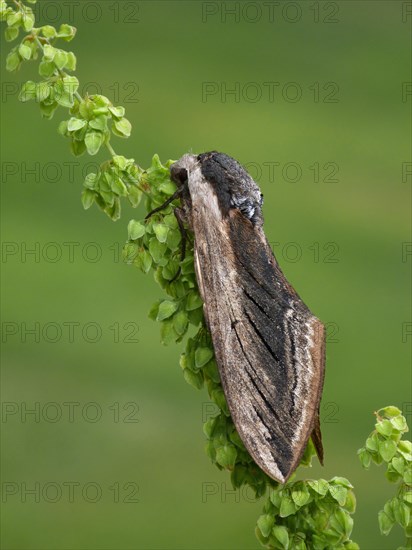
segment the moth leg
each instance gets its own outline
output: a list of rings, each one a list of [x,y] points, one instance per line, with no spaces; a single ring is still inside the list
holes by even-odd
[[[174,210],[174,214],[176,218],[181,235],[181,248],[180,263],[185,259],[186,251],[187,236],[187,232],[184,226],[184,222],[188,220],[187,219],[184,211],[182,208],[176,207]],[[179,266],[178,270],[175,275],[171,280],[170,283],[174,281],[179,275],[181,271],[181,267]]]
[[[173,194],[173,195],[168,198],[162,205],[154,209],[146,215],[145,219],[149,219],[152,215],[164,209],[174,200],[178,198],[180,198],[182,192],[182,188],[178,188]]]

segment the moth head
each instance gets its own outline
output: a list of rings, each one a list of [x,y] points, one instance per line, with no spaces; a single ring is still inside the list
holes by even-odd
[[[179,187],[184,186],[187,182],[188,178],[188,174],[186,168],[180,166],[178,162],[173,164],[172,164],[170,168],[170,173],[172,181]]]
[[[178,187],[187,185],[188,179],[188,173],[194,168],[197,163],[197,159],[195,155],[185,154],[177,161],[171,165],[170,170],[171,179],[175,182]]]

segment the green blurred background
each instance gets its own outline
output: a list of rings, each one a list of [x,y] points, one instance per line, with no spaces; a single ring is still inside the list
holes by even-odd
[[[284,272],[314,313],[329,325],[326,380],[322,408],[322,427],[326,452],[325,467],[316,466],[304,476],[318,477],[347,476],[355,486],[358,503],[353,538],[364,549],[392,549],[403,542],[399,528],[388,537],[380,537],[376,515],[393,491],[378,468],[363,472],[355,454],[374,425],[373,410],[396,403],[411,420],[410,338],[407,334],[410,311],[408,251],[411,177],[401,176],[410,153],[410,96],[402,98],[402,82],[411,80],[408,41],[411,18],[405,13],[410,3],[393,1],[327,2],[203,2],[197,1],[87,2],[43,2],[37,8],[39,24],[71,23],[79,32],[68,48],[77,53],[80,90],[99,91],[126,109],[134,130],[130,140],[113,139],[115,150],[147,167],[156,151],[162,160],[176,159],[188,151],[222,150],[249,166],[264,192],[265,229]],[[29,78],[36,79],[36,69],[27,65],[16,76],[5,72],[2,54],[2,312],[3,488],[9,491],[2,506],[2,548],[21,550],[77,549],[258,549],[253,527],[263,505],[246,492],[232,495],[229,477],[211,465],[204,452],[202,424],[213,410],[205,391],[198,392],[184,382],[178,362],[181,346],[161,347],[158,326],[147,318],[148,309],[161,294],[153,280],[118,260],[129,218],[143,215],[126,208],[120,221],[113,223],[95,207],[85,213],[80,204],[83,167],[107,156],[72,158],[67,141],[56,133],[58,122],[69,117],[61,107],[52,121],[40,119],[38,104],[18,104],[16,87]],[[33,335],[24,335],[25,325],[40,330],[38,343]],[[30,493],[23,503],[25,490],[38,487],[39,503]],[[77,323],[72,339],[66,323]],[[39,415],[25,415],[25,410],[37,407]],[[223,93],[238,86],[238,96]],[[2,40],[3,53],[11,47]],[[68,483],[74,482],[72,499]],[[25,254],[37,246],[36,254]]]

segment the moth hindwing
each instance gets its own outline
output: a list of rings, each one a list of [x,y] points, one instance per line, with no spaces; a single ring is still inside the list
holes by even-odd
[[[323,457],[319,420],[319,408],[323,384],[325,357],[325,337],[324,326],[310,311],[283,275],[263,232],[262,197],[258,186],[237,161],[225,154],[216,151],[199,155],[185,155],[171,167],[171,175],[175,182],[182,186],[182,206],[190,228],[194,232],[195,268],[198,285],[204,304],[204,313],[211,335],[224,391],[235,426],[245,446],[258,466],[275,480],[284,483],[297,467],[311,435],[321,462]]]

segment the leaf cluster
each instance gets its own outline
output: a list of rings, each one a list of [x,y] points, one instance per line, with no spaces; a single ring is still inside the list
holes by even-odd
[[[388,535],[396,524],[403,528],[408,544],[412,543],[412,442],[402,439],[402,435],[408,431],[408,426],[405,418],[397,407],[390,406],[377,410],[375,428],[366,441],[365,446],[358,450],[358,455],[362,465],[367,470],[372,462],[378,465],[384,464],[386,468],[385,476],[388,480],[397,485],[396,495],[385,503],[384,508],[378,513],[378,518],[380,530],[383,535]]]
[[[82,200],[84,208],[90,208],[94,202],[115,221],[120,217],[120,197],[126,197],[134,208],[140,203],[143,190],[139,185],[142,169],[135,164],[134,159],[128,159],[115,153],[110,143],[111,135],[127,139],[131,133],[131,124],[125,116],[125,109],[121,106],[115,106],[103,95],[87,95],[83,98],[78,94],[79,80],[67,72],[76,70],[76,57],[73,52],[62,49],[56,46],[59,41],[68,42],[75,38],[76,28],[67,24],[60,25],[59,30],[49,24],[36,28],[33,10],[22,2],[16,0],[12,6],[3,0],[0,0],[0,19],[8,25],[5,31],[6,40],[11,41],[17,39],[21,30],[24,34],[20,43],[11,50],[6,59],[6,68],[10,71],[18,71],[24,61],[39,60],[38,71],[41,78],[38,82],[29,80],[23,84],[19,96],[20,101],[25,102],[33,100],[39,104],[42,116],[51,119],[59,106],[69,109],[71,117],[59,124],[59,133],[69,138],[72,152],[76,157],[86,152],[91,155],[96,155],[104,145],[108,147],[112,159],[101,164],[98,173],[88,174],[84,182]]]
[[[355,511],[356,503],[352,485],[345,478],[335,477],[329,481],[322,479],[291,482],[283,486],[271,490],[262,514],[257,521],[256,534],[261,543],[268,548],[276,549],[311,550],[355,550],[360,547],[349,538],[353,527],[353,520],[351,516]]]

